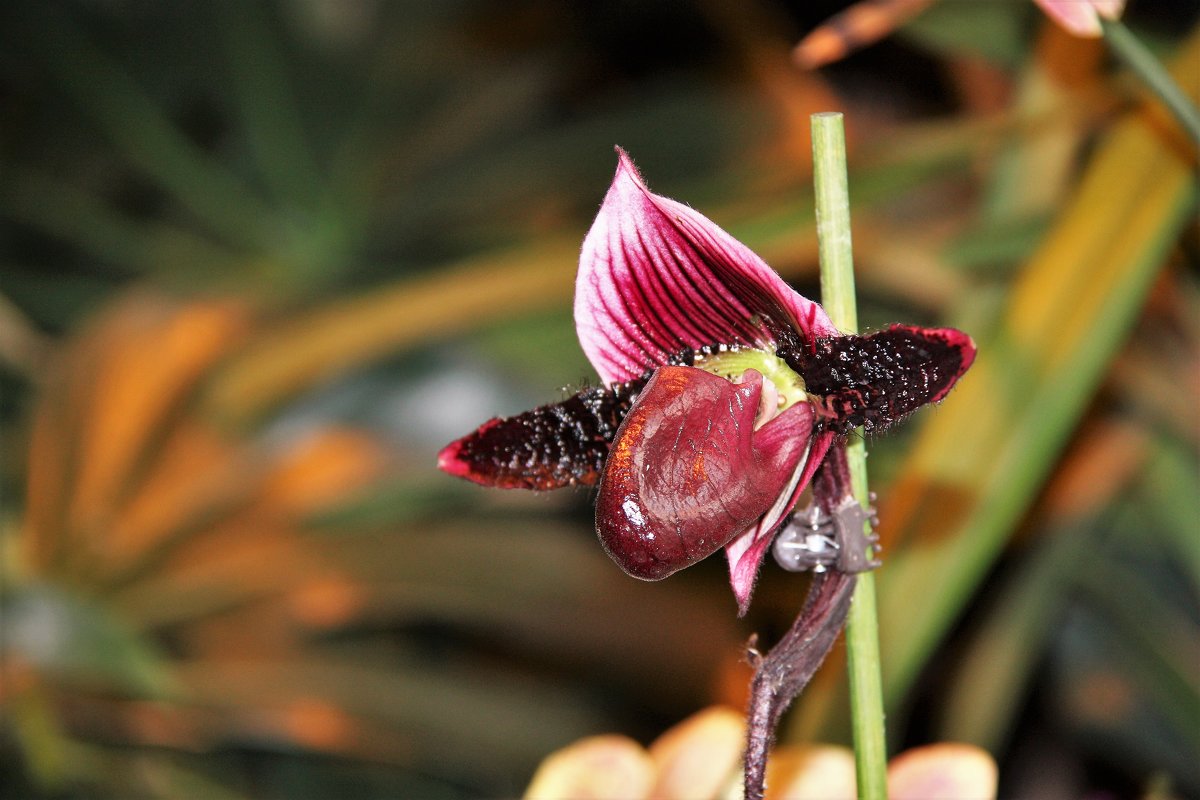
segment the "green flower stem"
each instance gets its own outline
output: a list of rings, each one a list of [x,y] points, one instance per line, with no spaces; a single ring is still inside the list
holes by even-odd
[[[822,302],[834,325],[844,333],[858,332],[843,118],[841,113],[819,113],[811,117]],[[887,760],[874,576],[868,572],[859,576],[847,623],[846,635],[852,721],[859,797],[868,800],[887,798],[886,776]],[[855,497],[865,508],[869,503],[864,441],[860,435],[848,442],[846,449]]]
[[[1174,115],[1194,144],[1200,146],[1200,113],[1187,96],[1162,65],[1125,25],[1118,21],[1100,18],[1104,38],[1114,53],[1161,101]]]

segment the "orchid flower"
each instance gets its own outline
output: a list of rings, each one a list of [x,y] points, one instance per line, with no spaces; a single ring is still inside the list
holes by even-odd
[[[775,556],[787,568],[853,572],[871,568],[862,526],[867,517],[849,492],[841,450],[846,434],[862,425],[870,432],[887,427],[924,404],[941,400],[974,359],[974,343],[961,331],[897,326],[866,336],[841,335],[818,304],[796,293],[757,255],[695,210],[649,191],[627,154],[618,149],[619,163],[612,184],[582,248],[574,305],[577,336],[604,384],[511,418],[493,419],[441,450],[440,469],[491,487],[539,489],[598,484],[595,526],[604,549],[630,576],[659,580],[724,548],[729,564],[731,585],[742,614],[746,610],[764,555],[782,529]],[[795,515],[801,493],[813,483],[814,507]]]

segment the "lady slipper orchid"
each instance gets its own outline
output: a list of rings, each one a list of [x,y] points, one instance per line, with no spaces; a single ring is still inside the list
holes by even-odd
[[[764,555],[781,528],[789,535],[775,550],[781,563],[794,569],[832,567],[849,572],[870,568],[861,531],[864,518],[839,473],[814,483],[814,510],[794,516],[799,497],[832,450],[857,426],[879,431],[926,403],[940,401],[974,360],[974,343],[961,331],[897,326],[867,336],[840,335],[820,306],[796,293],[758,256],[695,210],[649,191],[628,156],[620,149],[615,179],[583,244],[574,305],[577,336],[604,384],[511,418],[493,419],[441,450],[440,469],[488,486],[535,489],[598,484],[596,528],[605,550],[632,577],[661,579],[724,548],[737,601],[744,614]]]

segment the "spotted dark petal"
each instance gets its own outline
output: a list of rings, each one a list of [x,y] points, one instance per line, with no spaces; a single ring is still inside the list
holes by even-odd
[[[818,339],[808,348],[781,348],[779,353],[804,379],[809,393],[817,400],[824,423],[830,429],[843,433],[860,426],[870,432],[888,428],[924,405],[941,401],[975,359],[975,347],[969,336],[953,329],[930,329],[894,324],[889,329],[866,335],[851,335]]]
[[[608,388],[594,387],[582,391],[562,402],[545,405],[512,417],[491,419],[475,431],[448,445],[439,453],[438,466],[443,471],[487,486],[540,490],[547,490],[573,485],[592,485],[598,482],[610,445],[635,396],[646,378]]]

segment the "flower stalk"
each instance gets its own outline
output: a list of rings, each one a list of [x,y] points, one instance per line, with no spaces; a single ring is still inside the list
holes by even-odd
[[[1130,69],[1171,112],[1186,132],[1192,143],[1200,146],[1200,112],[1161,64],[1121,21],[1101,17],[1100,24],[1104,39],[1117,57]]]
[[[834,325],[843,333],[858,333],[843,117],[841,113],[826,112],[812,115],[811,122],[822,303]],[[874,577],[870,571],[859,575],[848,616],[846,635],[851,707],[858,791],[860,798],[887,798],[887,760]],[[855,497],[864,508],[869,505],[865,445],[861,435],[850,438],[845,451]]]

